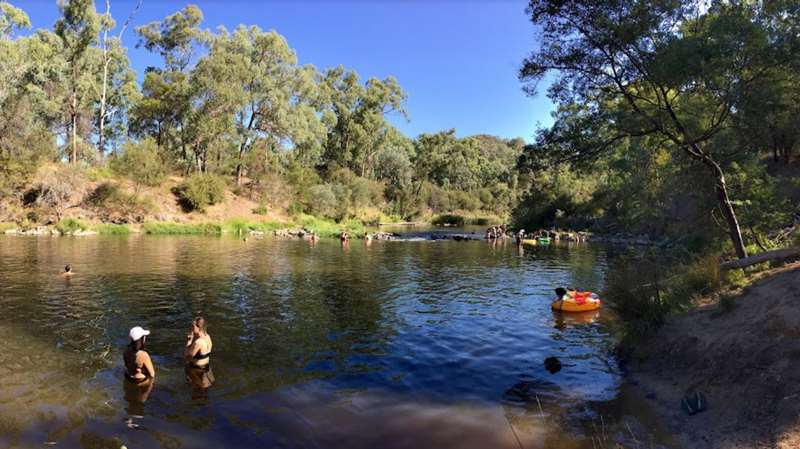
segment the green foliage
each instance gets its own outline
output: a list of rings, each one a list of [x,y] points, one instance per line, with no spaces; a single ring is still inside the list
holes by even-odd
[[[466,219],[464,216],[452,214],[444,214],[435,216],[431,221],[432,224],[436,226],[458,226],[460,227],[466,225]]]
[[[724,283],[729,286],[741,288],[747,285],[747,277],[743,269],[731,269],[725,271],[724,276]]]
[[[9,230],[14,229],[18,228],[17,227],[16,223],[6,222],[0,222],[0,234],[2,234]]]
[[[92,229],[101,235],[129,235],[131,232],[130,228],[126,225],[122,224],[98,224],[94,225]]]
[[[251,231],[267,233],[277,230],[285,229],[292,224],[275,221],[250,221],[235,218],[224,221],[220,226],[220,232],[241,235],[250,233]]]
[[[222,225],[211,223],[196,224],[182,223],[148,222],[143,225],[142,229],[146,234],[159,235],[218,235],[222,233]]]
[[[87,224],[79,220],[71,218],[67,218],[59,221],[56,226],[56,230],[63,235],[71,235],[76,233],[80,231],[87,231],[89,228]]]
[[[269,207],[268,206],[264,204],[260,204],[260,205],[253,209],[252,213],[259,215],[268,215],[269,211]]]
[[[331,220],[322,219],[314,216],[302,214],[293,219],[296,223],[305,229],[315,232],[319,236],[325,238],[335,238],[339,236],[343,230],[347,230],[351,235],[363,235],[365,231],[363,223],[357,219],[346,220],[339,223]]]
[[[8,37],[17,29],[30,28],[31,26],[30,19],[26,13],[7,2],[0,2],[0,39]]]
[[[134,142],[130,141],[126,143],[121,154],[111,160],[111,166],[116,173],[127,177],[136,184],[147,186],[158,186],[163,180],[166,172],[164,163],[160,157],[158,147],[154,139],[150,138],[146,138],[139,142]]]
[[[204,173],[197,173],[190,175],[178,189],[178,194],[182,204],[186,210],[193,210],[202,211],[208,206],[224,201],[225,183],[223,179],[216,175]]]
[[[622,319],[625,329],[625,338],[634,342],[651,333],[664,323],[667,316],[673,312],[684,310],[698,297],[711,294],[720,287],[719,261],[715,254],[692,258],[684,252],[670,253],[660,248],[641,253],[624,255],[616,257],[608,275],[604,297],[607,302]]]

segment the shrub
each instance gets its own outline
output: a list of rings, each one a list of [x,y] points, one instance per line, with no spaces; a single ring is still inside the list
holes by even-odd
[[[615,261],[608,275],[607,284],[604,294],[611,306],[623,321],[626,333],[625,337],[634,341],[652,332],[662,324],[669,313],[686,309],[698,296],[710,294],[719,288],[720,276],[716,254],[710,254],[687,261],[687,253],[664,253],[664,249],[656,249],[642,254],[620,256]]]
[[[40,207],[51,212],[56,216],[56,220],[60,221],[66,208],[78,203],[83,196],[84,186],[86,185],[84,173],[80,168],[59,164],[40,167],[36,174],[34,181],[34,187],[26,193],[24,201],[29,204],[34,203]]]
[[[79,220],[71,218],[65,218],[67,219],[60,220],[56,227],[59,233],[63,235],[70,235],[74,234],[79,231],[85,231],[89,228],[87,225]]]
[[[315,215],[326,217],[332,217],[336,214],[338,205],[337,198],[331,186],[326,184],[318,184],[308,188],[308,202],[307,211]]]
[[[152,138],[147,138],[139,142],[130,142],[126,143],[121,154],[113,159],[112,158],[111,166],[115,172],[127,177],[138,185],[155,186],[159,185],[163,180],[166,173],[163,162],[160,157],[157,144]]]
[[[436,226],[452,226],[461,227],[465,225],[466,221],[465,217],[460,215],[452,214],[443,214],[434,217],[431,221],[432,224]]]
[[[482,226],[487,226],[490,224],[491,220],[490,218],[482,217],[475,217],[469,220],[469,224],[473,225]],[[494,222],[500,222],[498,221],[500,220],[496,221]]]
[[[85,199],[86,204],[96,209],[101,220],[114,223],[142,222],[149,211],[152,210],[152,204],[148,201],[142,199],[135,195],[124,192],[117,184],[106,182],[97,186]]]
[[[0,223],[0,234],[4,233],[9,230],[14,229],[18,228],[17,227],[15,223],[1,222]]]
[[[205,173],[197,173],[188,177],[182,185],[178,189],[178,194],[183,208],[188,211],[196,210],[203,211],[207,206],[219,203],[224,200],[225,184],[223,179],[217,175]]]
[[[479,198],[472,194],[465,191],[456,190],[449,192],[450,202],[450,206],[455,209],[459,209],[467,211],[472,211],[480,209],[481,203]]]
[[[321,237],[338,237],[343,229],[354,235],[360,235],[364,233],[364,227],[361,221],[354,219],[344,221],[340,223],[308,215],[301,215],[295,219],[303,228],[314,232]]]
[[[269,211],[269,209],[265,204],[261,204],[254,209],[253,208],[252,213],[259,215],[268,215]]]

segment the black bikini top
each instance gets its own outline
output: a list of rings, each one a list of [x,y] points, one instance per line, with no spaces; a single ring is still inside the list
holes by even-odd
[[[195,354],[193,358],[195,360],[200,360],[205,359],[209,357],[211,352],[209,351],[208,353],[204,354],[199,353]]]

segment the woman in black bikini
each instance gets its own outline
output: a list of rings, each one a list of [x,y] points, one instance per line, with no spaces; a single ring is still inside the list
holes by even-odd
[[[210,357],[213,345],[211,338],[207,332],[205,320],[201,317],[197,317],[192,322],[189,334],[187,336],[187,341],[184,355],[186,362],[186,372],[188,380],[196,387],[203,389],[210,387],[214,380],[213,373],[211,372]]]
[[[145,349],[145,343],[146,337],[151,332],[138,326],[130,330],[129,335],[131,340],[123,355],[125,368],[125,376],[124,387],[125,399],[129,402],[130,406],[129,413],[132,415],[143,415],[143,406],[154,386],[155,370],[151,359],[148,353]]]
[[[126,371],[125,376],[127,380],[136,384],[141,384],[155,378],[155,370],[151,359],[145,348],[145,343],[146,337],[151,332],[138,326],[130,330],[129,334],[131,341],[123,354]]]

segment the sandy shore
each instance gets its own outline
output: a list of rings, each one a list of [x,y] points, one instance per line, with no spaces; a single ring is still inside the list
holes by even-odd
[[[624,363],[628,384],[639,390],[656,412],[679,447],[698,449],[754,449],[759,448],[800,449],[800,263],[773,270],[726,303],[713,302],[688,313],[671,318],[657,334],[636,346]],[[700,391],[707,397],[708,409],[691,416],[680,407],[681,398],[692,391]]]

